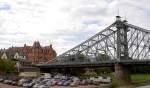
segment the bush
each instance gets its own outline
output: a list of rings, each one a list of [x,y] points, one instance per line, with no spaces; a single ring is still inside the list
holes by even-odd
[[[89,77],[87,78],[92,77],[96,77],[97,75],[97,73],[93,71],[91,72],[88,71],[84,73],[83,76],[84,77]]]
[[[117,88],[119,86],[118,81],[115,76],[114,73],[111,73],[110,76],[112,78],[112,82],[111,83],[108,87],[109,88]]]
[[[114,88],[118,87],[118,83],[117,82],[113,82],[107,87],[110,88]]]
[[[101,67],[103,68],[99,68],[95,69],[95,70],[98,75],[108,74],[113,72],[111,68],[107,67]]]

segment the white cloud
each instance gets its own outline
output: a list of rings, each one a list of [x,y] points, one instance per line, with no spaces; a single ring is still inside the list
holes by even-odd
[[[150,19],[149,21],[150,13],[150,8],[149,1],[147,0],[137,1],[139,0],[1,0],[0,3],[0,39],[1,39],[0,43],[0,47],[3,48],[7,48],[13,45],[16,46],[23,46],[24,42],[30,45],[36,40],[40,41],[42,45],[49,45],[51,42],[58,53],[58,54],[62,53],[80,43],[86,39],[100,31],[111,24],[115,19],[115,17],[117,14],[118,7],[120,10],[120,15],[123,16],[126,14],[126,17],[130,24],[131,23],[146,28],[150,28]]]

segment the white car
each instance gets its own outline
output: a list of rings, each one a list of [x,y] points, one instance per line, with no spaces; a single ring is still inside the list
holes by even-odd
[[[45,80],[46,79],[51,78],[51,74],[47,73],[43,73],[44,75]]]
[[[24,82],[25,83],[27,80],[27,79],[22,78],[24,79],[20,79],[18,82],[18,86],[22,86]]]
[[[27,88],[32,86],[33,85],[32,81],[31,83],[24,83],[22,86]]]
[[[111,82],[111,78],[109,77],[105,77],[99,76],[98,78],[99,82],[106,83],[110,83]]]
[[[34,88],[38,88],[40,85],[41,84],[36,84],[32,87]]]
[[[104,77],[103,79],[103,83],[110,83],[111,82],[111,78],[109,77]]]

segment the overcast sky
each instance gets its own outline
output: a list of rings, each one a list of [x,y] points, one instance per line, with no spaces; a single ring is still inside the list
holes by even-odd
[[[115,17],[118,13],[118,8],[119,10],[119,15],[123,17],[122,19],[127,19],[129,23],[148,29],[150,29],[150,0],[0,0],[0,48],[7,48],[13,46],[22,46],[26,43],[28,45],[32,45],[34,41],[40,41],[43,46],[52,44],[57,53],[60,54],[69,49],[70,49],[76,45],[80,44],[82,42],[111,24],[111,23],[115,21]]]

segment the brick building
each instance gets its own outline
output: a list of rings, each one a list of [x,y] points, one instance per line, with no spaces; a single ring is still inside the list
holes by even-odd
[[[30,61],[35,64],[36,62],[36,64],[38,63],[42,63],[55,58],[57,54],[56,53],[54,49],[53,50],[52,45],[42,47],[38,41],[35,41],[33,45],[34,46],[27,46],[25,43],[23,47],[11,47],[7,49],[4,51],[7,56],[7,58],[12,58],[10,59],[14,58],[15,53],[18,53],[20,56],[20,58],[22,54],[24,58],[25,55],[26,57],[29,61]]]

